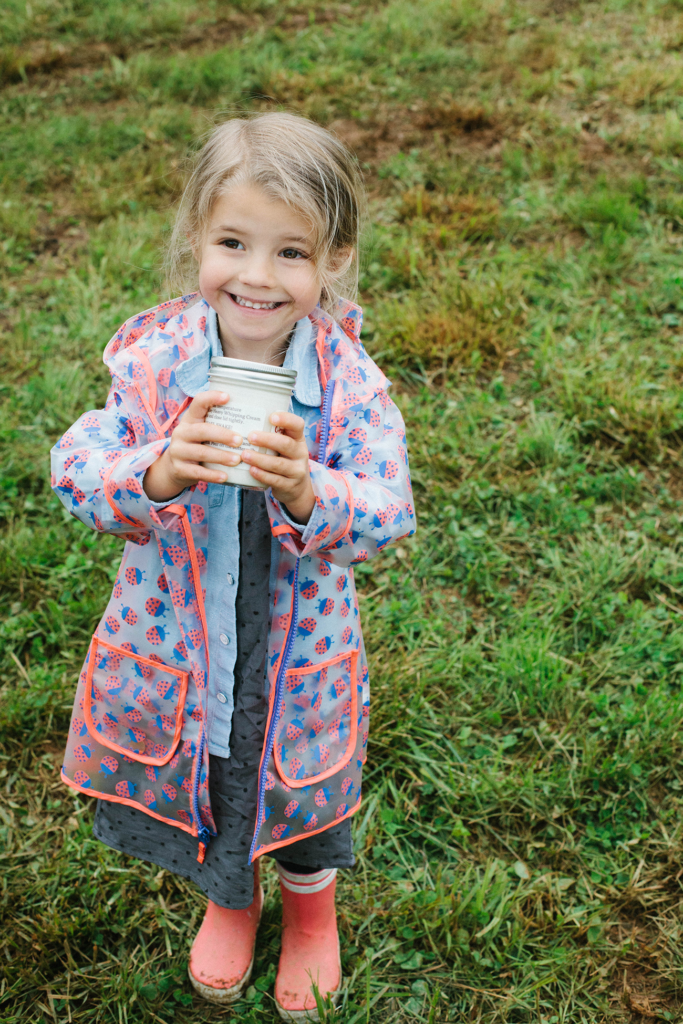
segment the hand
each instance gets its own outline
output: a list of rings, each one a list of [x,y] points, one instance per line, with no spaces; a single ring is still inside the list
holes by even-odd
[[[248,441],[258,447],[265,447],[278,454],[261,454],[249,449],[242,452],[242,461],[249,465],[251,474],[261,483],[271,487],[274,497],[287,508],[289,514],[296,522],[307,523],[315,504],[315,496],[310,478],[308,449],[304,437],[305,422],[302,418],[291,413],[273,413],[269,421],[280,430],[276,433],[255,432],[248,434]]]
[[[234,447],[241,445],[242,438],[231,430],[205,423],[205,417],[212,406],[226,404],[230,396],[222,392],[211,391],[202,393],[195,397],[172,432],[170,444],[162,456],[148,468],[143,481],[144,490],[152,501],[165,502],[181,493],[185,488],[200,481],[225,483],[226,475],[218,471],[205,468],[201,463],[205,460],[230,466],[238,465],[241,455],[216,448],[205,448],[203,442],[211,441]]]

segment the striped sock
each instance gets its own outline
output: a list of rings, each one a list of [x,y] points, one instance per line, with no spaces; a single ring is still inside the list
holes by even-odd
[[[337,869],[323,869],[313,874],[298,874],[283,868],[281,864],[277,863],[277,868],[282,886],[289,891],[301,894],[310,894],[320,892],[329,886],[336,879]]]

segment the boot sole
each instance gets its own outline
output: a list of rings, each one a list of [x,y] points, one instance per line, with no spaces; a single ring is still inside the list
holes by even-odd
[[[320,1019],[317,1006],[309,1009],[293,1010],[287,1010],[275,999],[275,1003],[277,1011],[281,1019],[296,1024],[307,1024],[307,1022],[319,1022]],[[333,992],[327,994],[335,1008],[342,993],[342,979],[340,974],[340,980],[339,987]]]
[[[238,1001],[241,997],[243,991],[248,984],[252,973],[254,962],[254,953],[245,974],[239,982],[229,988],[220,989],[204,984],[195,978],[188,967],[188,974],[190,982],[199,995],[205,1000],[216,1005],[228,1005]]]
[[[239,1000],[245,987],[247,986],[251,976],[255,960],[255,947],[249,965],[243,977],[234,985],[229,988],[220,989],[204,984],[194,977],[188,963],[188,976],[193,987],[204,1000],[216,1005],[229,1005]],[[257,928],[260,924],[264,903],[264,889],[260,886],[260,895],[261,903]]]

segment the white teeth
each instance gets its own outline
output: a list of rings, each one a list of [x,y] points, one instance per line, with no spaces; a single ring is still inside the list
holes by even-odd
[[[262,303],[252,301],[236,295],[233,297],[237,304],[248,308],[259,309],[273,309],[280,305],[278,302]]]

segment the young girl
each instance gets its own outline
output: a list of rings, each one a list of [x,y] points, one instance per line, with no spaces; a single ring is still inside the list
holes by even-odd
[[[113,381],[104,411],[86,412],[53,449],[53,485],[66,507],[86,525],[122,536],[126,542],[112,596],[92,641],[78,685],[62,776],[67,785],[98,798],[94,832],[105,844],[194,880],[210,899],[192,948],[188,970],[195,989],[214,1003],[238,1000],[250,977],[263,898],[258,869],[262,854],[275,854],[281,884],[284,929],[274,997],[283,1020],[318,1019],[313,986],[335,1001],[341,977],[334,899],[336,869],[353,865],[349,817],[359,808],[368,731],[368,677],[352,568],[415,528],[402,417],[387,394],[388,382],[360,344],[361,310],[338,294],[354,285],[362,188],[355,162],[335,136],[301,117],[273,113],[226,122],[215,130],[200,154],[182,201],[171,245],[171,270],[194,273],[199,291],[137,315],[122,326],[104,350]],[[297,370],[290,411],[269,418],[277,432],[242,436],[204,421],[209,408],[229,401],[228,395],[207,390],[211,358],[225,356]],[[214,465],[247,464],[255,490],[225,486],[225,474],[204,467],[208,441]]]

